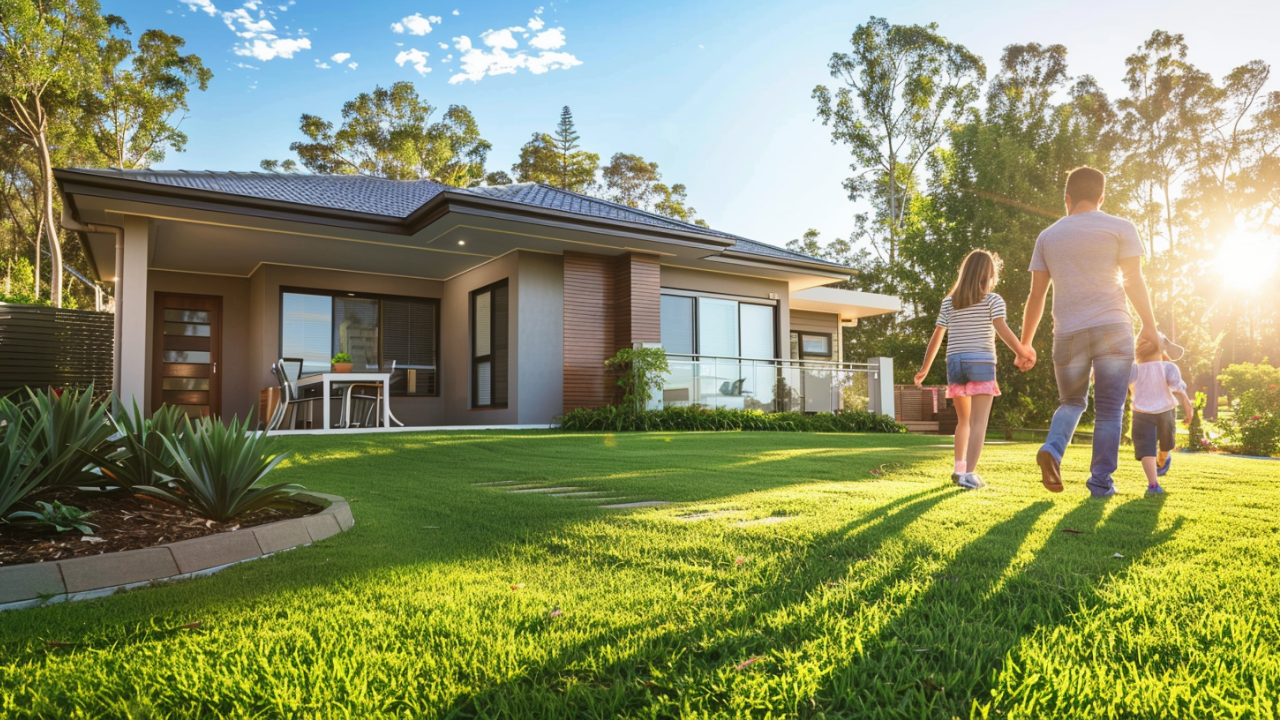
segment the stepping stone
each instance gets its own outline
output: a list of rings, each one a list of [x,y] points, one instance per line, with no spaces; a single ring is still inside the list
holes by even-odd
[[[582,491],[580,492],[567,492],[555,493],[548,495],[551,497],[561,498],[568,497],[579,497],[596,496],[604,494],[604,491]]]
[[[702,511],[676,517],[672,519],[683,522],[694,522],[704,520],[714,519],[736,515],[740,511],[728,510],[719,510],[717,511]]]
[[[537,487],[514,489],[507,491],[514,494],[529,493],[546,493],[579,490],[580,488],[569,486],[563,486],[561,487]]]
[[[793,516],[771,516],[734,523],[738,527],[747,527],[761,525],[773,525],[793,520],[797,518]]]
[[[669,504],[669,501],[662,501],[651,500],[645,501],[603,505],[597,506],[604,509],[621,509],[644,508]]]

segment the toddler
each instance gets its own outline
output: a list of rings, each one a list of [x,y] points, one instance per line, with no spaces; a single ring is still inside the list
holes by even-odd
[[[1148,481],[1147,494],[1159,494],[1164,492],[1157,478],[1165,475],[1170,467],[1176,442],[1176,395],[1180,400],[1185,414],[1184,423],[1189,423],[1192,407],[1178,368],[1170,359],[1167,349],[1181,356],[1183,350],[1161,335],[1161,345],[1140,340],[1136,349],[1136,362],[1132,368],[1130,382],[1132,397],[1132,436],[1136,459],[1141,462]]]

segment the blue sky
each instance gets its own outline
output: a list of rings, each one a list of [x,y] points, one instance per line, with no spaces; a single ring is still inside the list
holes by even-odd
[[[849,234],[854,210],[841,187],[850,159],[814,118],[813,86],[830,81],[825,64],[833,51],[844,51],[853,28],[875,13],[897,23],[939,23],[941,32],[995,64],[1005,44],[1033,42],[1066,44],[1073,74],[1093,74],[1114,97],[1122,92],[1123,60],[1156,28],[1186,34],[1192,61],[1217,76],[1250,59],[1265,59],[1280,71],[1280,47],[1274,41],[1280,2],[1243,0],[1088,3],[911,1],[818,3],[717,0],[690,2],[391,0],[360,2],[330,0],[103,0],[103,11],[124,16],[135,34],[154,27],[182,36],[215,74],[208,91],[191,95],[191,113],[182,126],[191,139],[186,153],[170,153],[161,168],[255,170],[261,158],[287,158],[303,112],[338,121],[342,103],[375,86],[413,80],[421,96],[440,108],[459,103],[470,108],[492,146],[489,168],[508,170],[532,132],[552,130],[563,104],[572,108],[584,148],[607,158],[615,152],[637,153],[659,165],[665,181],[686,183],[691,204],[713,227],[781,245],[813,226],[827,239]]]

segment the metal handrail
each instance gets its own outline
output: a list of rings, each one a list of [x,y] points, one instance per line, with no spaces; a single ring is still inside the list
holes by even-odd
[[[688,359],[696,361],[709,360],[722,360],[740,362],[754,362],[776,364],[802,364],[807,367],[816,366],[829,366],[840,369],[863,369],[870,370],[878,368],[875,363],[860,363],[844,361],[834,361],[784,358],[757,358],[703,354],[667,353],[667,358],[675,358]]]

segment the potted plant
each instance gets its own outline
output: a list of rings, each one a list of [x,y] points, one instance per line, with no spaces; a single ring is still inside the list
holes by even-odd
[[[331,359],[332,371],[336,373],[347,373],[351,372],[353,365],[350,355],[346,353],[339,353]]]

